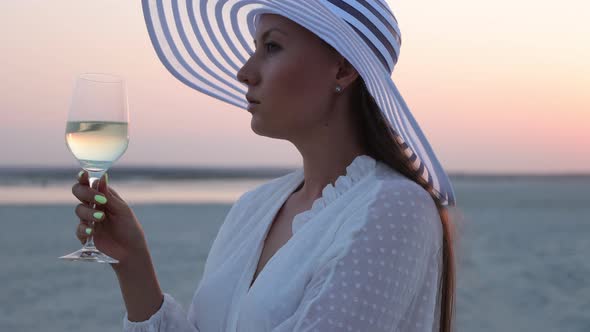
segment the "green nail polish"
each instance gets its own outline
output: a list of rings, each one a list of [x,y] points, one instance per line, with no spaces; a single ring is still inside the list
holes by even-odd
[[[85,230],[86,234],[90,235],[92,233],[92,229],[90,228],[86,228]]]
[[[104,212],[100,211],[96,212],[93,215],[94,218],[99,220],[104,216]]]
[[[83,169],[82,172],[81,170],[78,174],[78,179],[80,179],[84,173]]]
[[[104,176],[105,184],[109,185],[108,184],[108,175],[106,172]]]
[[[107,201],[106,197],[101,195],[95,195],[95,197],[94,198],[97,203],[101,204],[105,204]]]

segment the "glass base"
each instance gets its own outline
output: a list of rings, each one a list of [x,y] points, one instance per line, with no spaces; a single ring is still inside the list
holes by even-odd
[[[119,261],[101,252],[94,247],[89,247],[87,248],[83,248],[79,250],[64,256],[58,257],[61,259],[71,261],[80,261],[102,263],[119,263]]]

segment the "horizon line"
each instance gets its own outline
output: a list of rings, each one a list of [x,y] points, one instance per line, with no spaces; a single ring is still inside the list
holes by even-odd
[[[257,173],[249,175],[269,175],[286,173],[294,171],[301,167],[273,166],[191,166],[175,165],[171,166],[151,165],[121,165],[111,168],[108,172],[123,173],[134,172],[164,172],[168,173],[174,171],[186,173],[200,172],[221,172],[233,174],[240,173]],[[552,176],[583,177],[590,176],[590,170],[588,171],[505,171],[448,171],[447,174],[454,177],[469,176],[503,176],[507,177],[516,176]],[[25,172],[38,171],[64,173],[75,172],[82,167],[62,166],[55,166],[43,167],[35,165],[0,166],[0,172],[5,174],[10,173],[17,175],[20,172]]]

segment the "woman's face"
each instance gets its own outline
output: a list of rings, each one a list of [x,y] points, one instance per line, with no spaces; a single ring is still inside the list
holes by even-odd
[[[263,14],[260,18],[255,37],[256,51],[238,72],[237,77],[240,82],[247,84],[248,88],[247,98],[259,101],[249,110],[252,114],[251,127],[255,133],[265,136],[285,139],[296,138],[320,127],[329,114],[333,97],[338,69],[338,59],[333,51],[326,47],[316,35],[283,16],[271,14]]]

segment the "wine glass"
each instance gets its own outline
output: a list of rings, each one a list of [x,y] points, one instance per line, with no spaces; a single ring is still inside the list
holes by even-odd
[[[114,162],[120,158],[128,147],[128,106],[125,82],[123,78],[114,75],[99,73],[86,73],[78,76],[74,89],[67,121],[65,138],[68,148],[80,164],[83,169],[88,172],[90,187],[98,188],[98,181]],[[93,237],[89,236],[86,242],[81,249],[58,258],[71,261],[80,261],[104,263],[118,263],[117,260],[99,251],[94,244]],[[90,227],[94,227],[94,221],[90,220]],[[92,208],[97,208],[95,203]]]

